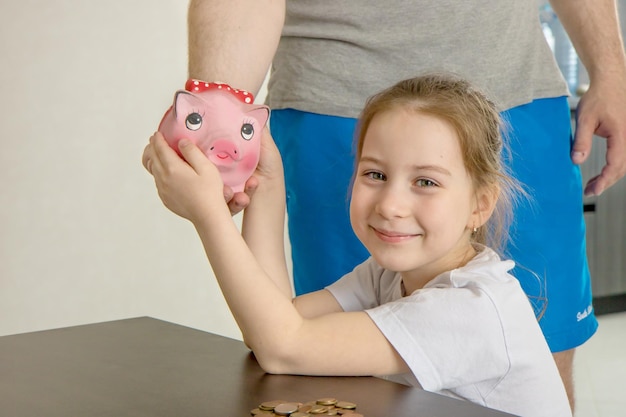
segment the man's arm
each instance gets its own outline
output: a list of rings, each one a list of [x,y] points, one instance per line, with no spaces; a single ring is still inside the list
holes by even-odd
[[[572,160],[579,165],[586,160],[591,150],[593,134],[606,138],[607,144],[606,165],[598,176],[590,180],[585,189],[586,195],[598,195],[626,174],[626,59],[618,21],[617,8],[614,0],[550,0],[552,5],[568,34],[590,77],[590,88],[581,99],[577,111],[577,124],[575,142],[572,153]]]
[[[285,0],[191,0],[188,11],[188,27],[189,77],[209,81],[218,81],[227,83],[236,88],[247,90],[257,95],[270,66],[278,44],[284,23],[285,11]]]
[[[235,88],[247,90],[257,95],[270,66],[280,38],[285,16],[285,0],[190,0],[188,13],[189,77],[209,81],[225,82]],[[237,213],[251,203],[248,193],[256,193],[255,204],[249,207],[244,217],[242,232],[251,250],[263,269],[272,279],[289,300],[293,296],[285,262],[284,237],[284,186],[282,176],[282,166],[278,152],[266,129],[261,149],[261,160],[256,173],[261,174],[268,160],[275,161],[280,178],[259,185],[257,177],[253,176],[246,184],[246,192],[226,196],[232,214]],[[268,184],[277,192],[267,197]],[[259,186],[261,190],[253,191]]]

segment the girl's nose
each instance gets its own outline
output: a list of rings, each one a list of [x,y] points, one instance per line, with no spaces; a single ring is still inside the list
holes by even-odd
[[[409,204],[409,200],[403,191],[391,186],[388,186],[380,193],[378,201],[376,205],[376,212],[381,216],[388,219],[395,218],[406,217],[411,212]]]

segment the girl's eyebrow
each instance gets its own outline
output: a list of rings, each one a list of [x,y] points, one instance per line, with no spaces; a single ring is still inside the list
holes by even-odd
[[[413,165],[412,168],[416,171],[432,171],[440,173],[444,175],[451,176],[451,172],[447,169],[441,166],[437,165]],[[374,157],[370,156],[362,156],[359,161],[359,163],[364,162],[370,162],[376,164],[381,164],[380,160]]]
[[[445,168],[441,166],[435,165],[414,165],[413,168],[418,171],[434,171],[449,176],[451,175],[451,172]]]
[[[361,156],[359,160],[359,162],[365,162],[380,163],[380,160],[376,158],[369,156]]]

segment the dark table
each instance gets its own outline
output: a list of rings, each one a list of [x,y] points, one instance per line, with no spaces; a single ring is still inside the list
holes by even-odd
[[[358,411],[368,417],[437,417],[460,416],[492,417],[509,415],[472,404],[372,377],[312,377],[265,374],[243,342],[150,318],[124,320],[0,337],[0,416],[21,417],[90,417],[94,416],[173,417],[248,417],[251,410],[262,402],[278,399],[303,402],[320,398],[331,397],[356,403]]]

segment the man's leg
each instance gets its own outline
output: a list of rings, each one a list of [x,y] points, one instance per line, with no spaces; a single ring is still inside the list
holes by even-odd
[[[586,245],[582,195],[582,181],[579,168],[572,163],[570,157],[572,137],[569,106],[565,97],[550,99],[542,99],[511,109],[503,114],[504,119],[510,123],[508,137],[511,150],[509,161],[513,176],[527,187],[531,202],[524,202],[516,209],[511,230],[511,243],[508,249],[510,257],[517,262],[513,273],[518,279],[536,309],[540,326],[553,353],[572,405],[574,401],[572,374],[574,349],[589,339],[597,329],[597,321],[593,312],[590,279],[586,256]]]
[[[573,413],[575,409],[575,392],[573,378],[573,366],[575,349],[571,349],[565,351],[552,353],[564,384],[569,400],[572,411]]]
[[[354,161],[353,138],[356,123],[355,119],[327,116],[288,109],[273,111],[270,122],[271,131],[283,159],[285,173],[289,235],[292,255],[294,284],[297,295],[318,290],[334,282],[368,257],[368,253],[353,233],[349,219],[349,191]]]

